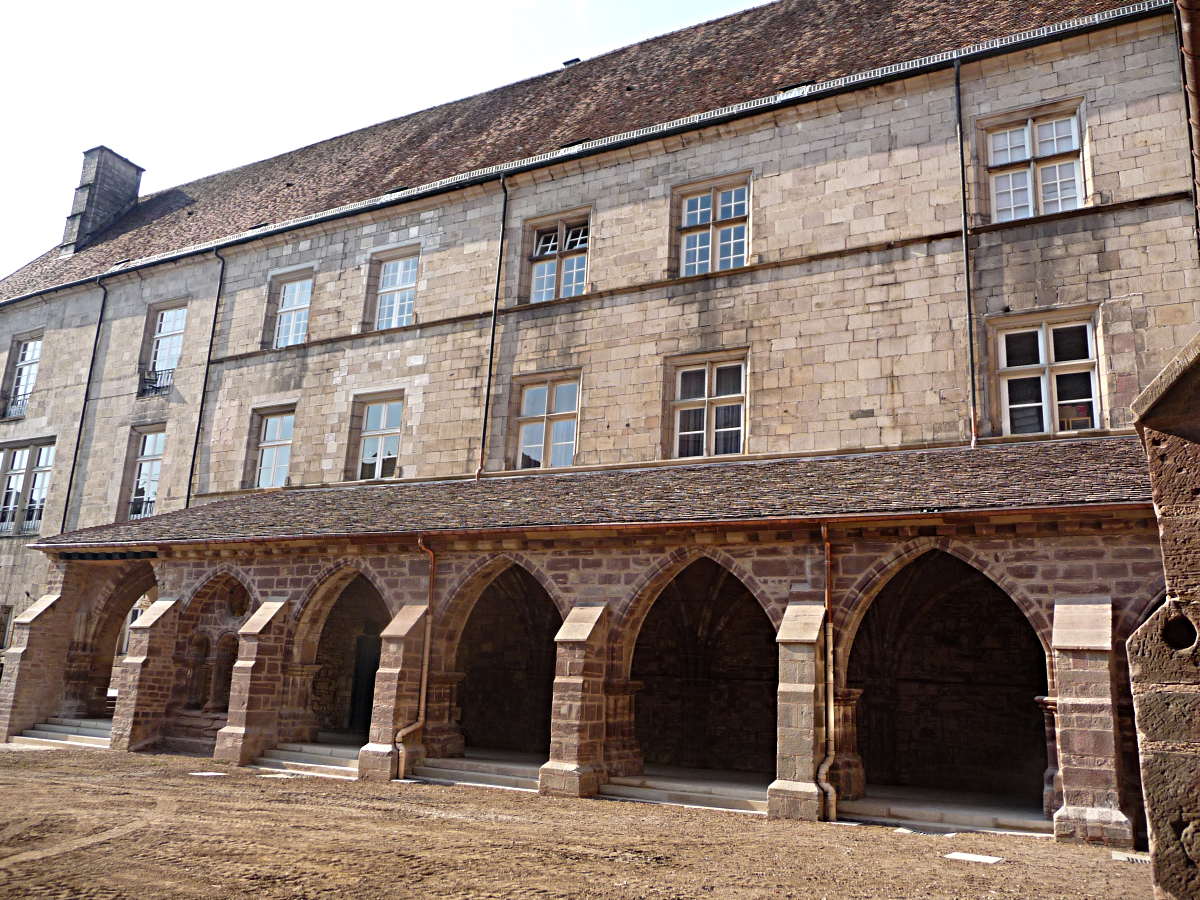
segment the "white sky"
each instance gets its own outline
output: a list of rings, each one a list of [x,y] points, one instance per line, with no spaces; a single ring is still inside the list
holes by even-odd
[[[0,72],[0,276],[10,272],[59,243],[86,148],[103,143],[143,167],[143,194],[267,157],[329,137],[560,67],[565,59],[589,56],[759,4],[762,0],[442,0],[431,2],[227,0],[59,0],[9,0],[0,16],[4,38]]]

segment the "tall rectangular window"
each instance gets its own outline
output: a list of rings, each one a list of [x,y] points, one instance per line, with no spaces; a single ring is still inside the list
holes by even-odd
[[[743,452],[745,419],[745,362],[725,360],[682,366],[676,370],[673,409],[675,427],[674,442],[675,456],[680,458],[739,454]]]
[[[137,454],[128,511],[128,519],[139,519],[155,514],[161,467],[165,449],[165,431],[141,433],[138,438]]]
[[[700,192],[684,194],[681,199],[680,230],[680,274],[685,277],[741,267],[747,263],[747,235],[749,204],[748,185],[743,183],[729,186],[720,186]]]
[[[535,303],[580,295],[586,290],[589,225],[587,221],[565,220],[535,231],[534,246],[531,261],[531,285],[530,302]]]
[[[36,533],[40,528],[49,486],[55,451],[54,445],[41,445],[32,451],[33,467],[31,471],[22,529],[23,533]]]
[[[166,394],[173,384],[174,372],[178,365],[181,354],[187,313],[186,307],[174,307],[153,312],[153,328],[146,368],[143,372],[138,393],[141,397]]]
[[[1040,117],[1031,117],[1019,123],[992,130],[987,133],[989,178],[991,184],[994,221],[1001,222],[1076,209],[1082,204],[1084,195],[1079,117],[1075,114],[1057,114]]]
[[[43,340],[39,337],[17,342],[14,348],[14,362],[11,375],[9,395],[6,402],[5,417],[20,417],[26,414],[29,398],[36,384],[38,374]]]
[[[414,307],[419,257],[414,255],[384,261],[379,264],[375,324],[376,329],[385,329],[411,325],[414,320]]]
[[[576,443],[579,383],[577,378],[557,379],[522,384],[518,421],[518,468],[563,467],[573,465]]]
[[[306,341],[309,312],[313,283],[312,278],[283,282],[279,287],[278,302],[275,324],[273,347],[280,348],[300,344]]]
[[[1005,434],[1031,434],[1085,430],[1099,427],[1097,362],[1093,324],[1088,322],[1044,323],[1003,331],[998,336],[1000,390]]]
[[[7,534],[15,533],[20,516],[22,500],[24,493],[29,461],[30,448],[11,448],[5,452],[3,493],[0,497],[0,533]]]
[[[403,414],[403,403],[400,399],[372,401],[366,404],[363,413],[359,451],[358,476],[361,480],[392,478],[397,472]]]
[[[259,426],[255,486],[261,488],[282,486],[288,481],[294,420],[294,412],[261,415]]]
[[[47,496],[55,451],[54,445],[42,444],[22,447],[11,447],[4,450],[0,462],[0,534],[35,534],[40,528]]]

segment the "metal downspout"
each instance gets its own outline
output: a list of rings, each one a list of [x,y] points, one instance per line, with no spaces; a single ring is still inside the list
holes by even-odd
[[[402,749],[403,739],[424,726],[426,717],[428,680],[430,664],[432,619],[435,597],[437,569],[437,558],[433,550],[424,544],[424,534],[418,534],[417,547],[428,556],[429,564],[427,606],[425,614],[425,621],[418,705],[418,714],[416,720],[398,731],[394,739],[394,746],[398,749]]]
[[[825,715],[825,756],[818,769],[816,781],[819,788],[824,792],[826,800],[825,819],[829,821],[837,821],[837,790],[827,778],[836,756],[834,682],[834,629],[832,615],[832,552],[827,525],[822,524],[821,528],[825,565],[824,589],[825,673],[824,709]]]
[[[218,248],[213,250],[215,256],[220,262],[217,290],[214,302],[212,321],[204,365],[201,390],[198,404],[197,419],[189,468],[184,507],[189,508],[193,494],[196,464],[203,425],[212,356],[224,287],[224,277],[227,261]]]
[[[961,62],[957,57],[954,61],[954,104],[960,181],[961,232],[964,282],[963,299],[965,304],[969,375],[970,446],[974,449],[978,443],[978,424],[976,363],[971,261],[969,242],[969,222],[964,130],[962,122],[961,79]]]
[[[491,320],[487,369],[483,401],[481,423],[481,442],[475,478],[479,479],[483,471],[486,459],[489,421],[497,322],[498,307],[500,296],[505,245],[507,214],[509,195],[505,175],[500,176],[500,186],[503,194]]]
[[[85,423],[101,333],[106,309],[108,294],[107,286],[102,283],[103,276],[97,276],[95,283],[102,293],[82,402],[79,420],[64,499],[64,505],[60,528],[60,534],[66,530],[71,498]]]

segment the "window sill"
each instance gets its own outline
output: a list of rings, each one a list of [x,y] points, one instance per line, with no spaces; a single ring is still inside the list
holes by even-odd
[[[969,234],[976,235],[1047,223],[1062,221],[1104,213],[1110,213],[1123,210],[1143,207],[1152,203],[1160,203],[1192,199],[1189,192],[1183,191],[1128,200],[1114,203],[1085,205],[1073,210],[1027,217],[1001,222],[994,222],[973,226],[968,229]]]

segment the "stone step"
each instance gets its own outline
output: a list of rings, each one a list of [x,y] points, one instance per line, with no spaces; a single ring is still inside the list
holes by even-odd
[[[937,829],[960,828],[979,830],[1019,832],[1035,834],[1053,834],[1053,822],[1032,812],[1026,814],[1019,810],[1007,810],[937,802],[906,801],[887,798],[867,797],[839,803],[839,817],[871,824],[904,825]]]
[[[716,796],[758,801],[765,801],[767,797],[767,787],[765,783],[761,786],[750,784],[741,784],[724,780],[713,780],[648,774],[629,776],[619,776],[610,778],[609,783],[626,787],[691,794]]]
[[[10,739],[11,743],[62,748],[81,749],[89,748],[105,750],[109,749],[109,740],[87,736],[74,736],[57,733],[39,731],[35,729],[30,729]]]
[[[111,729],[105,729],[80,725],[62,725],[49,721],[35,726],[38,731],[67,735],[86,736],[100,738],[107,742],[111,737]]]
[[[762,814],[767,814],[768,802],[764,792],[760,792],[757,799],[730,794],[726,795],[704,792],[696,792],[628,785],[609,782],[600,787],[600,796],[604,797],[650,803],[690,806]]]
[[[277,749],[319,757],[325,757],[337,759],[357,761],[361,747],[348,745],[312,743],[282,743],[277,745]]]
[[[245,768],[275,772],[290,772],[307,775],[345,780],[357,780],[357,768],[346,767],[293,760],[282,759],[268,755],[259,758]]]
[[[444,768],[439,766],[422,765],[414,768],[412,773],[415,778],[432,783],[452,785],[457,784],[503,788],[537,792],[539,783],[537,777],[524,777],[461,769]]]
[[[215,748],[215,742],[213,738],[192,737],[175,734],[170,734],[163,737],[161,744],[162,749],[181,754],[211,757]]]
[[[49,717],[44,724],[67,726],[74,728],[86,728],[98,730],[111,734],[112,724],[112,718],[80,718],[58,717]]]
[[[453,757],[451,758],[427,758],[422,762],[423,767],[457,771],[538,780],[540,765],[515,761],[510,761],[464,757]]]

